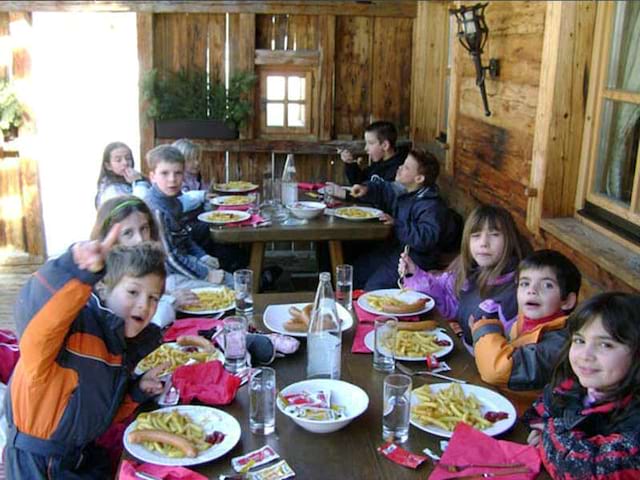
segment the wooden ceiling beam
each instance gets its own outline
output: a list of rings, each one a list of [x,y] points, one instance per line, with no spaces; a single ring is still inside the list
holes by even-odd
[[[293,2],[279,1],[235,1],[231,0],[207,1],[85,1],[78,0],[63,1],[4,1],[0,3],[0,11],[53,11],[82,12],[124,12],[129,11],[151,13],[244,13],[267,14],[338,15],[400,17],[415,18],[417,9],[416,0],[354,0],[337,2],[313,0]]]

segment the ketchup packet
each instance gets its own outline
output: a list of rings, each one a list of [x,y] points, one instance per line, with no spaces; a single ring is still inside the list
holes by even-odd
[[[233,469],[237,472],[246,472],[251,468],[259,466],[270,462],[275,459],[280,458],[278,454],[272,447],[265,445],[265,446],[257,450],[248,453],[244,455],[232,458],[231,462]]]
[[[280,397],[285,406],[293,405],[301,407],[304,406],[322,408],[330,408],[330,391],[321,391],[311,392],[303,391],[285,395],[280,395]]]
[[[257,471],[248,473],[247,478],[251,480],[284,480],[295,476],[295,473],[285,460],[281,460],[275,464]]]
[[[322,408],[306,406],[289,406],[285,408],[287,412],[299,418],[303,418],[308,420],[315,421],[336,420],[342,418],[345,413],[344,407],[338,406],[333,406],[330,408]]]
[[[384,456],[395,463],[415,469],[421,464],[426,461],[428,457],[412,453],[395,444],[395,443],[388,442],[377,448],[377,450]]]

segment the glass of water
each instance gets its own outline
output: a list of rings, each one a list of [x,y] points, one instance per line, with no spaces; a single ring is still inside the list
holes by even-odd
[[[248,322],[245,316],[232,316],[224,319],[223,322],[224,348],[224,365],[227,370],[232,373],[238,373],[244,371],[247,365],[246,360],[247,353],[246,344],[246,339]]]
[[[234,272],[233,276],[234,282],[236,313],[240,315],[245,315],[253,312],[253,271],[249,269],[242,269]]]
[[[410,415],[410,404],[412,385],[411,377],[400,374],[391,374],[386,377],[384,381],[383,396],[383,416],[382,423],[383,435],[383,440],[398,443],[402,443],[408,440],[409,435]]]
[[[352,309],[353,281],[353,266],[346,264],[336,266],[336,300],[350,312]]]
[[[374,339],[373,366],[375,370],[386,372],[392,372],[395,367],[394,351],[396,342],[398,320],[394,317],[387,317],[383,316],[375,318],[374,327]]]
[[[274,369],[268,367],[264,367],[255,370],[252,374],[249,383],[249,394],[250,412],[249,421],[250,431],[255,434],[269,435],[275,431],[275,413],[276,391],[276,374]]]

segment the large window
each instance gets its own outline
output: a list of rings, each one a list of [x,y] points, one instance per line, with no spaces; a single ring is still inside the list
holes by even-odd
[[[581,212],[615,227],[637,239],[640,231],[640,169],[639,154],[640,132],[640,1],[618,1],[599,4],[595,43],[596,47],[592,69],[592,81],[587,118],[592,118],[592,123],[588,122],[585,131],[585,147],[583,151],[583,160],[588,167],[582,197],[579,201],[583,208]]]

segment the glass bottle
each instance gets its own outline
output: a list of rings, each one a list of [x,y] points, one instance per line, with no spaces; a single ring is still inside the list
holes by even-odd
[[[282,201],[285,206],[290,206],[298,201],[298,186],[296,178],[296,169],[293,154],[288,154],[286,160],[283,171],[282,180]]]
[[[336,304],[331,283],[331,275],[327,272],[321,272],[307,335],[307,378],[322,378],[339,379],[341,370],[341,329],[340,320],[337,313]]]

